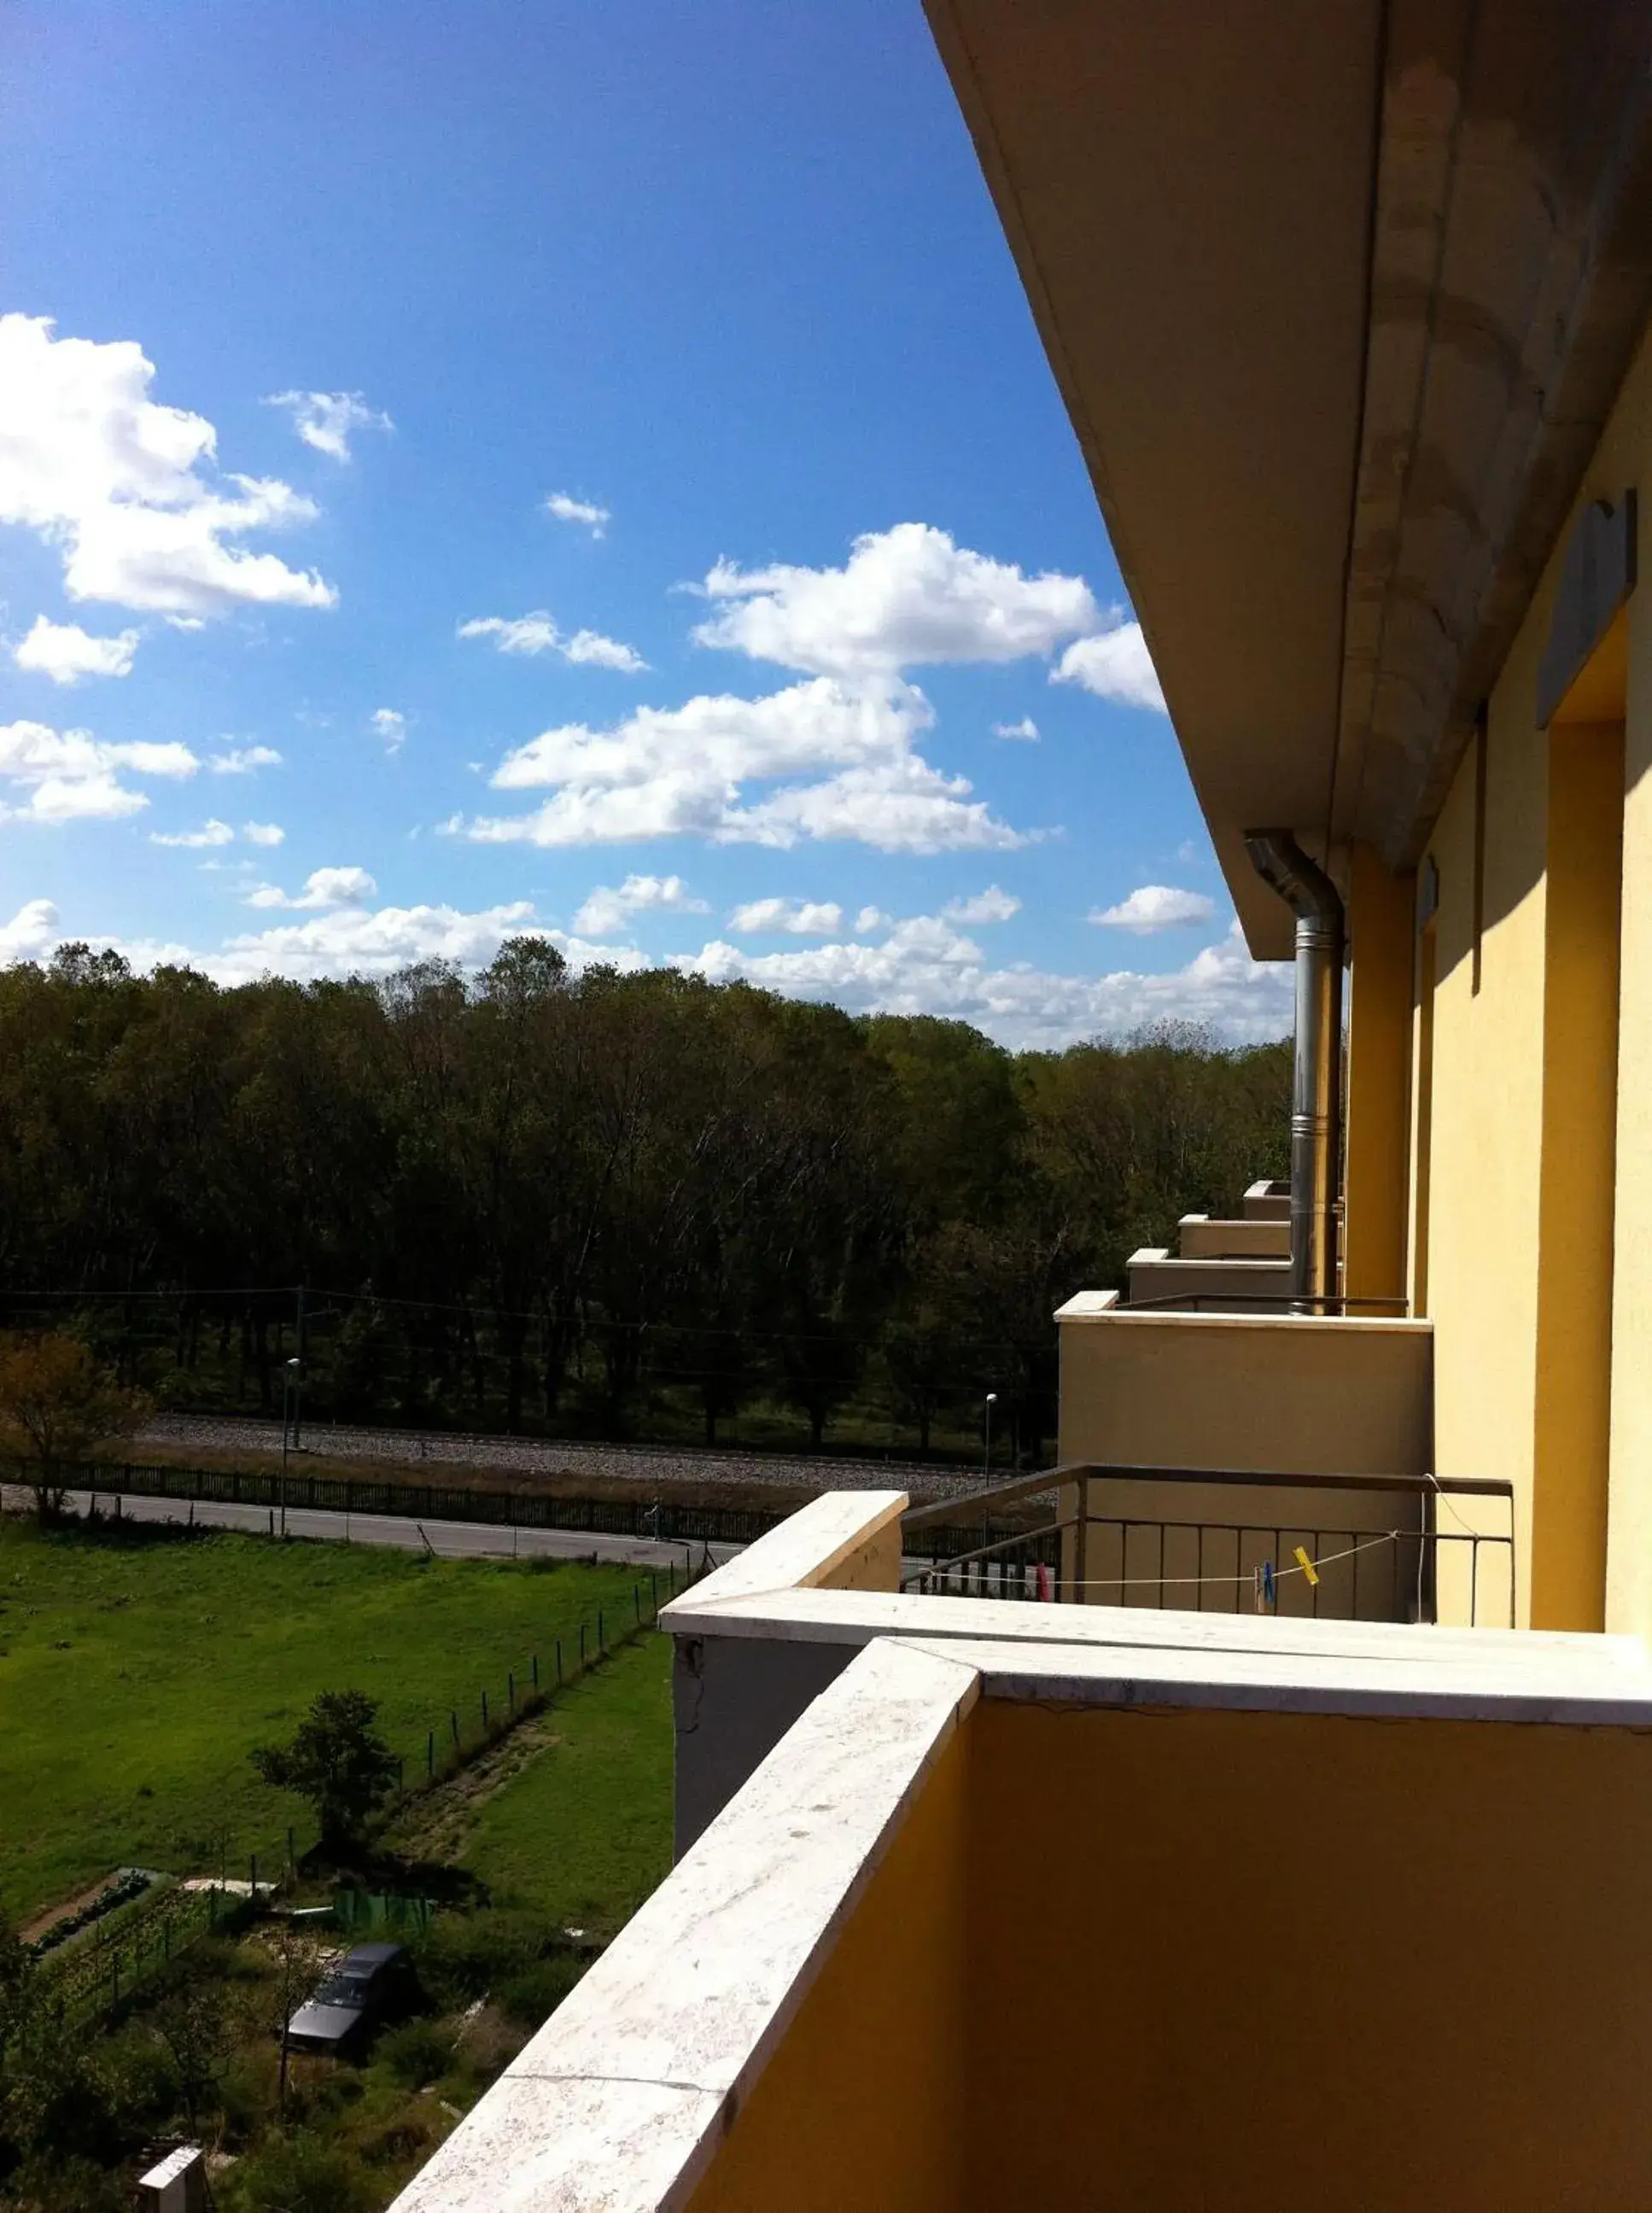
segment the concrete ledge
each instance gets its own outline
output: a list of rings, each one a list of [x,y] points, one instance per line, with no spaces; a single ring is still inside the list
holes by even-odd
[[[825,1492],[694,1587],[701,1602],[796,1588],[896,1588],[900,1554],[899,1519],[909,1503],[908,1493],[899,1491]],[[677,1601],[662,1609],[658,1620],[664,1630],[677,1631]]]
[[[1652,1699],[1652,1661],[1639,1637],[1587,1633],[1459,1628],[1179,1610],[1086,1606],[906,1594],[796,1591],[704,1604],[702,1584],[677,1601],[679,1636],[857,1647],[881,1637],[960,1640],[1103,1653],[1185,1653],[1201,1661],[1228,1654],[1241,1666],[1270,1667],[1329,1661],[1369,1664],[1405,1673],[1460,1662],[1495,1670],[1502,1679],[1538,1677],[1549,1692],[1588,1700]]]
[[[935,1765],[978,1697],[975,1670],[952,1659],[891,1643],[875,1646],[814,1704],[396,2203],[394,2213],[674,2213],[686,2205],[753,2085],[777,2045]]]

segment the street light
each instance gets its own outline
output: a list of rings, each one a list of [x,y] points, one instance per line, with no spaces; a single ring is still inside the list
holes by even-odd
[[[287,1533],[288,1458],[290,1436],[296,1429],[296,1414],[302,1374],[300,1360],[293,1356],[286,1362],[283,1377],[283,1419],[281,1493],[281,1534],[283,1539]],[[291,1406],[290,1414],[290,1392],[291,1395]]]
[[[990,1479],[992,1409],[997,1399],[997,1393],[990,1392],[986,1394],[984,1402],[985,1414],[984,1454],[984,1480]]]

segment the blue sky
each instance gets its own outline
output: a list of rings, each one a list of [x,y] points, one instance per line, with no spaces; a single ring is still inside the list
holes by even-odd
[[[680,960],[844,1003],[961,1015],[1014,1044],[1051,1044],[1171,1013],[1259,1035],[1288,1027],[1287,973],[1246,960],[1071,434],[917,0],[836,0],[830,9],[745,4],[213,6],[23,0],[9,12],[0,177],[8,211],[0,335],[0,949],[17,958],[82,936],[221,974],[375,972],[430,954],[481,961],[511,930],[543,929],[579,960]]]

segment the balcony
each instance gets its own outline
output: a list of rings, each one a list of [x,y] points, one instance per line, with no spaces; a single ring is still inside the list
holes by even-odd
[[[1652,2203],[1652,2125],[1641,2082],[1652,2022],[1652,1928],[1643,1872],[1652,1847],[1652,1672],[1635,1640],[905,1594],[865,1586],[898,1570],[901,1494],[822,1499],[667,1610],[678,1644],[680,1780],[719,1744],[728,1789],[691,1832],[674,1873],[398,2203],[404,2213],[649,2213],[651,2209],[975,2213],[975,2209],[1393,2206],[1494,2209]],[[754,1724],[782,1651],[815,1655],[817,1686],[770,1742]]]

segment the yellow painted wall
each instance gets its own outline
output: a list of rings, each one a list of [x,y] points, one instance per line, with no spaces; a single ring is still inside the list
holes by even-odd
[[[1350,858],[1349,915],[1352,954],[1348,1040],[1346,1161],[1344,1173],[1344,1289],[1352,1311],[1405,1312],[1409,1083],[1411,1041],[1415,880],[1390,874],[1369,846],[1356,845]]]
[[[1530,1613],[1533,1627],[1598,1630],[1605,1625],[1613,1272],[1612,1235],[1616,1132],[1619,903],[1624,783],[1622,725],[1556,726],[1550,733],[1548,868],[1545,887],[1545,977],[1542,1172],[1539,1198],[1539,1285]]]
[[[1478,991],[1473,988],[1476,769],[1472,748],[1460,765],[1430,845],[1438,869],[1429,1169],[1427,1302],[1436,1329],[1436,1447],[1437,1473],[1501,1477],[1515,1484],[1521,1621],[1528,1619],[1543,1073],[1547,741],[1533,721],[1536,669],[1541,632],[1523,636],[1488,712],[1484,906]]]
[[[888,2213],[959,2213],[974,2134],[964,2102],[967,1905],[968,1727],[948,1745],[846,1928],[690,2202],[690,2213],[845,2213],[851,2208]]]
[[[1059,1460],[1128,1466],[1251,1469],[1276,1473],[1418,1473],[1430,1466],[1432,1332],[1423,1324],[1390,1320],[1135,1314],[1124,1310],[1061,1320]]]
[[[1536,727],[1536,681],[1568,533],[1563,533],[1488,704],[1480,959],[1474,962],[1476,762],[1472,750],[1460,768],[1431,840],[1439,870],[1430,1075],[1431,1114],[1413,1149],[1425,1165],[1426,1214],[1413,1177],[1411,1252],[1424,1271],[1426,1308],[1436,1322],[1436,1466],[1440,1472],[1505,1476],[1516,1485],[1524,1621],[1652,1630],[1652,588],[1644,582],[1629,602],[1621,1013],[1615,1193],[1597,1109],[1608,1080],[1599,1001],[1617,985],[1603,942],[1592,1012],[1577,1010],[1577,960],[1602,925],[1588,877],[1589,842],[1611,831],[1598,783],[1558,783],[1557,852],[1567,874],[1550,913],[1551,735]],[[1652,349],[1643,347],[1604,435],[1579,499],[1619,499],[1652,459]],[[1600,1436],[1608,1425],[1611,1442],[1606,1598],[1601,1601]],[[1588,1295],[1614,1266],[1612,1312]],[[1580,1074],[1575,1052],[1582,1032],[1589,1065]]]
[[[1344,2213],[1426,2206],[1472,2213],[1652,2204],[1652,2112],[1644,2082],[1652,2021],[1652,1741],[1625,1732],[1280,1715],[1066,1710],[987,1700],[972,1716],[971,2030],[967,2197],[972,2213],[1082,2205],[1088,2213],[1278,2213],[1282,2207]],[[842,2206],[908,2202],[844,2192]]]
[[[1618,404],[1590,489],[1617,497],[1628,484],[1638,483],[1641,512],[1639,586],[1628,602],[1625,753],[1617,1160],[1614,1230],[1614,1292],[1606,1626],[1652,1637],[1652,553],[1646,525],[1652,478],[1652,359],[1644,352]]]

